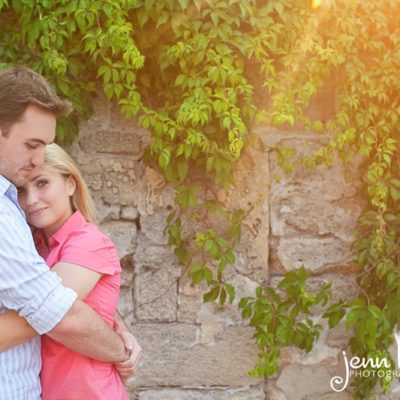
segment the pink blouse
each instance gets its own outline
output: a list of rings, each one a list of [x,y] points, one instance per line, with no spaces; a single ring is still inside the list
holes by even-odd
[[[59,262],[67,262],[79,265],[102,274],[102,276],[84,301],[88,305],[102,317],[112,327],[119,295],[121,269],[117,251],[112,241],[99,230],[94,224],[87,222],[81,213],[77,211],[70,217],[58,231],[49,238],[49,249],[45,245],[40,231],[35,234],[35,240],[39,254],[45,259],[50,268]],[[41,372],[42,400],[111,400],[127,400],[128,397],[119,375],[111,363],[96,361],[70,350],[46,335],[42,335],[42,367]]]

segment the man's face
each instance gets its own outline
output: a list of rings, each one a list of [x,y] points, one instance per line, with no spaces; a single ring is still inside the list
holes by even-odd
[[[2,175],[16,186],[21,186],[27,182],[28,176],[34,167],[43,165],[46,145],[52,143],[55,137],[56,119],[55,115],[34,105],[30,104],[25,111],[21,120],[13,124],[9,130],[7,137],[2,136],[0,131],[0,175]]]

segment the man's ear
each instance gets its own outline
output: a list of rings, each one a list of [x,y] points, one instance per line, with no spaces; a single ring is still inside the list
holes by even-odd
[[[76,187],[76,182],[73,176],[70,175],[67,179],[67,185],[68,195],[71,196],[75,193]]]

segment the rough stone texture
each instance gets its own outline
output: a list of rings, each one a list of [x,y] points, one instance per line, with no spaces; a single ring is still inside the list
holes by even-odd
[[[176,387],[195,387],[204,388],[218,386],[226,387],[235,386],[254,385],[260,382],[259,380],[249,377],[247,373],[256,360],[256,350],[251,338],[251,332],[249,328],[237,326],[226,327],[215,333],[212,343],[201,344],[201,328],[196,325],[171,323],[173,324],[138,324],[135,328],[135,332],[144,350],[144,356],[138,377],[129,381],[128,386],[131,390],[142,387],[146,388],[171,386]]]
[[[136,314],[139,319],[143,321],[152,321],[167,322],[176,321],[177,305],[177,279],[179,275],[180,269],[162,268],[140,267],[137,271],[134,286],[136,310]]]
[[[322,368],[318,365],[310,366],[305,366],[301,364],[293,364],[283,369],[275,385],[284,393],[288,400],[291,400],[322,399],[326,396],[332,395],[332,390],[329,383],[332,377],[327,368]]]
[[[136,244],[136,224],[129,222],[123,222],[119,221],[113,223],[107,222],[100,224],[101,230],[109,236],[113,241],[117,247],[120,255],[122,257],[128,254],[133,254],[135,250]]]
[[[239,273],[246,275],[259,282],[265,281],[268,276],[268,264],[269,250],[268,243],[270,222],[269,217],[270,173],[269,159],[268,155],[254,148],[249,148],[243,154],[238,164],[235,174],[235,183],[231,190],[226,194],[221,191],[221,199],[225,201],[230,208],[235,209],[239,208],[247,212],[248,214],[243,224],[243,229],[241,243],[238,247],[238,261],[235,266]]]
[[[333,265],[341,265],[349,263],[353,260],[353,256],[348,250],[348,245],[332,237],[322,238],[310,237],[312,238],[291,238],[281,239],[276,250],[276,255],[277,259],[286,271],[293,270],[303,266],[315,271],[316,270]]]
[[[313,270],[317,270],[335,266],[345,266],[350,264],[354,255],[348,250],[353,238],[352,232],[357,220],[361,213],[363,203],[358,193],[360,182],[356,174],[356,163],[346,169],[339,161],[335,161],[331,167],[321,165],[313,169],[307,169],[298,164],[292,174],[285,174],[281,169],[275,156],[271,156],[271,175],[280,177],[279,181],[273,180],[271,191],[271,239],[275,245],[272,251],[271,258],[273,270],[282,272],[295,269],[302,265]],[[296,158],[311,154],[321,143],[321,136],[286,137],[280,132],[258,129],[267,145],[271,143],[294,149],[295,153],[294,162]]]
[[[255,130],[264,142],[266,151],[250,147],[244,152],[235,174],[235,186],[227,191],[220,190],[218,196],[230,209],[241,208],[248,214],[243,223],[241,244],[235,249],[236,263],[227,270],[226,280],[235,286],[237,296],[233,305],[204,304],[201,300],[206,289],[203,284],[195,285],[185,276],[164,234],[166,217],[173,208],[174,191],[166,184],[161,174],[141,161],[151,136],[134,121],[125,120],[99,96],[95,103],[95,112],[92,118],[81,125],[80,136],[68,149],[78,163],[96,201],[101,227],[115,242],[119,251],[123,270],[119,310],[143,346],[144,354],[138,375],[126,384],[132,400],[350,400],[349,392],[336,393],[329,387],[332,377],[345,375],[342,351],[347,346],[348,334],[342,324],[330,332],[325,327],[313,351],[308,354],[291,348],[283,350],[279,373],[267,380],[250,378],[247,371],[257,362],[257,349],[251,336],[254,332],[241,319],[237,304],[239,298],[254,295],[256,286],[266,283],[276,286],[283,273],[304,264],[317,274],[311,282],[311,289],[332,281],[335,296],[347,298],[355,293],[352,275],[352,255],[348,250],[356,220],[362,211],[363,202],[359,195],[361,182],[357,174],[357,160],[346,168],[336,160],[331,167],[321,166],[308,170],[296,164],[294,173],[287,175],[280,169],[273,148],[279,146],[294,148],[298,157],[308,154],[330,139],[323,136],[261,126]],[[387,400],[397,398],[399,388],[395,387],[392,393],[378,397]],[[313,105],[309,115],[324,116]],[[331,111],[335,103],[329,100]]]
[[[259,387],[254,388],[252,387],[247,387],[245,388],[240,388],[213,390],[208,391],[192,390],[165,389],[161,390],[150,390],[139,392],[138,400],[156,400],[160,399],[167,400],[265,400],[265,395],[263,389]]]

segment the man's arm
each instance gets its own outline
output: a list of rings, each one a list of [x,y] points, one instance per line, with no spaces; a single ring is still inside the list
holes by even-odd
[[[103,361],[116,362],[125,361],[132,349],[128,348],[125,352],[123,342],[118,335],[114,334],[112,330],[88,307],[84,304],[75,302],[71,309],[49,334],[49,336],[75,351],[83,354],[91,358]],[[0,315],[0,352],[32,339],[37,333],[28,323],[25,319],[21,317],[14,310]],[[100,274],[92,273],[84,268],[74,265],[74,277],[83,278],[76,280],[80,282],[90,282],[84,285],[78,283],[71,276],[71,265],[65,263],[56,266],[57,272],[62,278],[65,284],[73,289],[77,292],[80,299],[84,298],[93,287],[98,279]]]
[[[0,279],[0,299],[2,308],[16,311],[40,334],[47,334],[74,350],[81,352],[89,357],[111,362],[116,362],[126,360],[128,355],[120,338],[95,312],[76,298],[76,293],[61,285],[61,278],[49,270],[44,261],[38,256],[32,240],[31,233],[21,215],[8,205],[0,203],[0,226],[7,226],[7,232],[1,230],[0,264],[3,268],[7,267]]]
[[[59,262],[53,267],[52,271],[56,272],[61,278],[64,286],[71,288],[78,294],[78,299],[59,324],[56,325],[54,329],[46,334],[66,346],[77,352],[96,360],[111,362],[125,361],[129,358],[130,349],[125,349],[125,345],[120,336],[113,331],[90,307],[80,301],[86,298],[101,277],[101,274],[82,266],[71,263],[63,262]]]
[[[47,334],[54,339],[73,350],[93,359],[109,362],[122,362],[129,358],[130,350],[126,349],[122,338],[111,329],[90,307],[78,300],[77,300],[61,321]],[[37,332],[29,325],[25,319],[21,317],[13,310],[4,314],[0,315],[0,352],[30,340],[37,335]]]
[[[121,337],[113,331],[111,327],[106,323],[88,306],[79,300],[76,300],[68,312],[64,317],[51,331],[47,333],[50,337],[75,351],[94,359],[109,362],[119,362],[127,360],[129,356],[129,352],[125,347]]]

